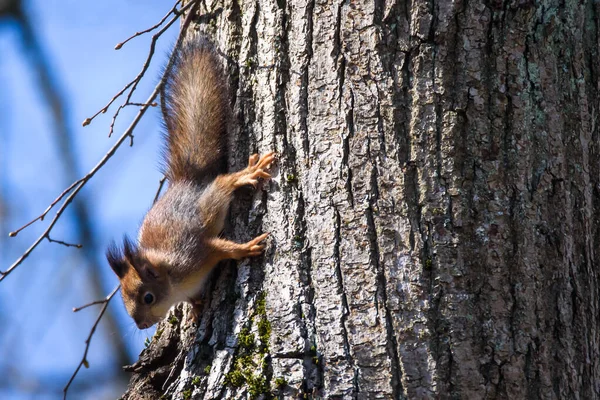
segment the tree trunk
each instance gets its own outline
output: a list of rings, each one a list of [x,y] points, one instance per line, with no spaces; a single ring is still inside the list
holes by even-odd
[[[250,153],[274,149],[281,154],[278,175],[261,192],[240,194],[232,211],[230,237],[242,242],[265,230],[272,233],[265,257],[223,266],[206,292],[207,303],[198,328],[186,322],[187,308],[174,311],[177,317],[161,324],[153,342],[141,355],[125,398],[155,397],[212,399],[269,397],[294,398],[465,398],[596,398],[600,396],[598,267],[600,164],[598,156],[598,4],[590,0],[384,1],[282,0],[234,1],[216,0],[195,27],[212,35],[226,57],[237,126],[232,133],[230,168],[241,169]]]

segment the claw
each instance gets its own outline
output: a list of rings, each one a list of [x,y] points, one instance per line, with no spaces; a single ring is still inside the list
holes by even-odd
[[[254,154],[249,157],[248,166],[250,167],[255,166],[259,159],[259,155],[258,154]]]
[[[258,162],[258,167],[261,168],[268,168],[271,163],[275,160],[275,152],[270,152],[260,158]]]
[[[262,254],[266,246],[260,243],[269,235],[269,233],[265,233],[255,238],[248,242],[243,244],[236,244],[236,250],[231,254],[231,258],[239,260],[243,258],[249,257],[253,257],[258,256]]]
[[[259,243],[269,236],[269,232],[267,232],[255,238],[249,242],[247,243],[250,244],[255,245]]]
[[[238,173],[239,178],[238,178],[234,186],[239,187],[249,185],[256,187],[258,183],[258,177],[266,180],[271,178],[271,175],[266,171],[276,158],[276,152],[270,152],[260,157],[259,154],[254,154],[249,157],[248,163],[248,167],[244,170]]]

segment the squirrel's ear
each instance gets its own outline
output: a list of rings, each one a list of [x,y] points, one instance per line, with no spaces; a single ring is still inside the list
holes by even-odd
[[[123,243],[123,250],[125,261],[135,269],[140,278],[144,280],[156,280],[159,276],[159,271],[142,257],[139,250],[134,242],[126,236],[124,236]]]
[[[110,266],[115,273],[119,278],[123,278],[127,272],[129,268],[129,264],[125,261],[120,248],[112,241],[106,251],[106,256]]]
[[[137,257],[138,253],[138,250],[136,246],[130,238],[126,235],[125,235],[123,239],[123,250],[125,259],[132,265],[136,265],[135,261]]]

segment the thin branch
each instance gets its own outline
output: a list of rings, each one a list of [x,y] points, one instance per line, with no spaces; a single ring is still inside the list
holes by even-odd
[[[190,22],[198,4],[198,0],[187,4],[181,11],[185,8],[193,5],[182,26],[173,51],[160,81],[156,86],[148,99],[144,102],[145,106],[142,106],[129,126],[117,141],[92,170],[82,178],[73,184],[73,189],[67,198],[66,198],[47,228],[27,250],[5,271],[0,271],[0,282],[6,278],[14,269],[20,265],[43,240],[49,238],[49,234],[65,210],[79,192],[86,184],[98,171],[114,154],[127,138],[131,138],[133,131],[151,104],[158,95],[162,88],[166,80],[167,74],[173,64],[177,51],[181,45]],[[152,52],[154,45],[154,40],[152,46]]]
[[[164,23],[165,20],[172,14],[178,15],[181,11],[177,11],[177,6],[181,0],[177,0],[172,8],[158,23],[151,27],[145,30],[136,33],[128,38],[124,41],[119,43],[115,46],[115,50],[119,50],[128,42],[136,37],[140,36],[153,30],[157,28]]]
[[[94,324],[93,325],[85,342],[86,345],[81,361],[63,390],[64,394],[63,399],[66,399],[68,390],[70,386],[80,369],[82,365],[89,369],[89,363],[87,360],[87,356],[91,342],[91,340],[95,332],[97,327],[105,312],[111,299],[112,299],[120,287],[119,284],[105,299],[99,302],[104,303],[104,304]]]
[[[82,125],[84,127],[90,124],[94,118],[95,119],[100,113],[105,113],[112,104],[118,98],[132,85],[133,85],[134,81],[131,81],[122,89],[101,109],[91,117],[86,118],[83,122]]]
[[[141,80],[149,67],[155,51],[155,46],[157,41],[164,32],[179,18],[180,14],[176,14],[168,23],[155,34],[152,37],[150,48],[147,58],[142,67],[142,69],[134,79],[125,100],[117,109],[112,118],[109,131],[108,137],[111,137],[114,130],[114,126],[117,118],[120,112],[131,100],[131,98]],[[190,7],[195,3],[191,2],[186,5],[187,6],[182,7],[181,12]]]
[[[79,179],[72,184],[59,195],[46,209],[43,213],[34,219],[18,229],[14,231],[9,233],[9,237],[15,237],[18,233],[26,228],[38,220],[42,221],[51,209],[66,195],[78,184],[82,182],[83,179]]]
[[[149,66],[154,53],[156,43],[158,39],[180,16],[184,12],[195,4],[197,3],[194,1],[183,6],[175,16],[170,20],[156,33],[152,37],[149,53],[140,73],[121,90],[101,109],[91,117],[85,119],[82,125],[85,126],[89,125],[100,113],[105,113],[112,104],[129,89],[129,92],[125,101],[116,111],[112,119],[109,133],[109,137],[112,135],[115,121],[124,105],[130,102],[133,93],[137,87],[139,82],[143,77]]]
[[[46,237],[49,242],[54,243],[60,244],[67,247],[71,247],[82,248],[82,245],[80,244],[74,244],[68,243],[60,240],[52,239],[49,235]]]
[[[78,312],[82,310],[91,306],[99,304],[103,304],[107,302],[108,297],[103,299],[94,301],[83,305],[79,307],[75,307],[71,310],[74,312]],[[120,285],[118,285],[116,289],[115,287],[115,291],[119,289],[120,287]]]
[[[167,176],[163,176],[160,180],[159,182],[159,186],[157,190],[156,194],[153,201],[153,205],[157,201],[159,197],[165,182],[167,178],[165,177]]]
[[[9,233],[9,237],[14,237],[21,231],[34,223],[39,220],[43,220],[45,214],[42,214],[24,225],[18,229]]]
[[[141,103],[130,102],[125,104],[127,106],[136,106],[140,107],[148,105],[147,104]],[[159,104],[155,102],[148,104],[150,107],[155,107]]]

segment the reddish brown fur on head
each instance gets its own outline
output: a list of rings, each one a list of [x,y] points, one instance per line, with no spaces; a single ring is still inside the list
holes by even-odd
[[[148,328],[165,316],[170,306],[168,301],[169,283],[163,266],[151,263],[144,254],[129,238],[125,237],[122,250],[113,243],[108,248],[106,254],[108,262],[120,281],[122,295],[127,311],[140,329]]]

